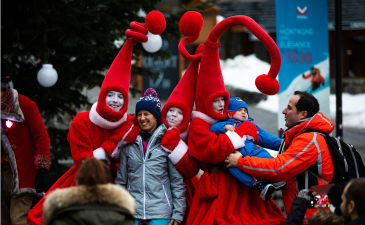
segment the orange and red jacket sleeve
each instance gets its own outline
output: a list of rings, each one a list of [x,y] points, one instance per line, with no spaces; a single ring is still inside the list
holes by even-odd
[[[32,135],[36,146],[37,154],[34,159],[34,162],[37,169],[45,169],[49,170],[50,166],[50,139],[47,131],[42,119],[41,115],[35,102],[29,100],[28,106],[24,112],[28,121],[28,126],[30,131]]]
[[[311,165],[317,162],[320,150],[317,147],[318,145],[315,139],[309,139],[310,135],[301,135],[294,139],[288,149],[283,153],[278,155],[277,158],[270,159],[266,159],[254,157],[249,157],[239,158],[237,167],[241,170],[252,176],[275,181],[285,181],[292,178],[308,169]]]
[[[93,149],[93,143],[91,139],[91,135],[89,134],[93,131],[90,131],[84,120],[86,118],[78,117],[78,113],[71,124],[68,135],[68,140],[70,144],[71,153],[74,163],[78,168],[81,164],[83,159],[91,157],[93,157],[93,151],[96,149]]]
[[[194,118],[190,124],[189,137],[189,144],[188,142],[189,150],[189,154],[198,160],[203,162],[210,163],[219,163],[223,162],[228,155],[233,152],[237,149],[244,146],[244,143],[240,137],[236,133],[232,132],[228,132],[224,134],[217,134],[213,132],[210,132],[210,124],[199,118]]]
[[[303,79],[308,79],[312,77],[311,73],[308,74],[304,76],[303,75]]]

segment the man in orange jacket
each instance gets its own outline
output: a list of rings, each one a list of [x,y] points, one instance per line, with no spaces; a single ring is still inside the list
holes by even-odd
[[[236,167],[253,176],[276,181],[286,181],[287,185],[282,190],[284,204],[287,214],[290,212],[292,201],[301,189],[307,189],[315,185],[322,185],[332,180],[333,172],[333,162],[324,137],[316,133],[303,133],[303,131],[310,129],[315,129],[326,134],[330,134],[334,128],[334,124],[319,111],[319,105],[317,99],[312,95],[306,92],[295,91],[293,96],[291,97],[287,106],[282,112],[285,116],[285,126],[289,128],[283,132],[283,140],[279,149],[279,155],[275,158],[271,159],[243,156],[238,152],[233,153],[228,156],[225,162],[230,164],[226,167]],[[304,223],[308,219],[309,215],[307,211]]]

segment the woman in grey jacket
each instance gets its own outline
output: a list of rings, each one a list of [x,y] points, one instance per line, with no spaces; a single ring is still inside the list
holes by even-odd
[[[135,224],[164,225],[172,224],[177,225],[183,221],[186,205],[185,194],[186,190],[182,175],[178,172],[173,164],[168,157],[169,154],[161,147],[160,142],[167,129],[163,124],[159,126],[160,112],[161,104],[154,90],[151,88],[146,90],[145,95],[138,100],[136,107],[136,117],[141,131],[135,143],[129,143],[123,146],[121,153],[119,166],[115,183],[120,185],[126,188],[136,200],[136,212],[135,216],[136,220]]]

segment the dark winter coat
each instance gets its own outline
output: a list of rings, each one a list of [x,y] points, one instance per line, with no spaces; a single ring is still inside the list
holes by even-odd
[[[365,224],[365,216],[360,216],[362,217],[358,217],[357,219],[351,221],[348,225],[361,225]]]
[[[310,204],[310,201],[306,200],[305,198],[295,197],[292,202],[292,204],[290,212],[287,218],[286,225],[301,225],[303,224],[303,220],[307,210]]]
[[[135,213],[135,202],[132,196],[123,188],[117,185],[111,184],[107,184],[103,185],[98,185],[92,189],[89,187],[83,186],[77,186],[56,190],[47,195],[46,198],[43,209],[43,225],[69,225],[84,224],[93,225],[106,224],[110,225],[117,224],[134,225],[134,220],[133,216]]]

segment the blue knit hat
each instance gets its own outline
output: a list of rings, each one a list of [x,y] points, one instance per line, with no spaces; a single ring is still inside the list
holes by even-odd
[[[238,97],[231,97],[229,103],[229,107],[227,111],[227,114],[228,118],[232,118],[233,114],[240,108],[245,108],[247,110],[248,118],[252,120],[254,119],[250,117],[249,116],[249,112],[247,104],[243,100]]]
[[[135,113],[137,114],[140,110],[146,110],[153,114],[158,120],[160,120],[161,108],[161,103],[157,95],[156,91],[152,88],[148,88],[145,92],[143,96],[138,101],[136,105]]]

